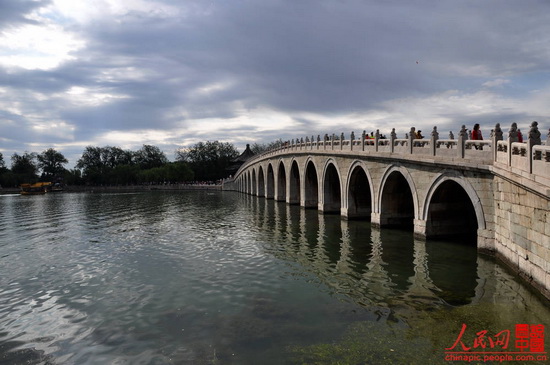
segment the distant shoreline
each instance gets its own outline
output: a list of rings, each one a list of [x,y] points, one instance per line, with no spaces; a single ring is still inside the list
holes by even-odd
[[[128,192],[151,191],[172,191],[195,190],[222,190],[222,185],[217,185],[199,184],[195,185],[183,184],[172,184],[170,185],[141,185],[119,186],[81,186],[77,185],[71,186],[65,186],[63,192],[96,192],[100,193],[119,192]],[[7,194],[16,194],[20,192],[20,188],[0,188],[0,195]]]

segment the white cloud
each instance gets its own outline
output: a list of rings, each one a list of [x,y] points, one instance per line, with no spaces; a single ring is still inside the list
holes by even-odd
[[[132,17],[132,14],[143,14],[148,17],[163,18],[177,17],[181,12],[180,7],[156,1],[136,0],[129,1],[111,0],[96,0],[92,1],[84,0],[54,0],[51,6],[42,10],[41,14],[45,16],[54,17],[62,17],[67,21],[77,22],[83,24],[89,24],[96,20],[101,20],[110,19],[120,23]]]
[[[0,64],[9,67],[19,67],[30,70],[38,69],[47,70],[58,67],[63,62],[76,58],[71,54],[84,46],[84,41],[80,40],[74,35],[66,31],[60,26],[53,24],[47,25],[27,25],[14,29],[4,30],[0,37]]]
[[[131,98],[127,95],[118,95],[115,93],[105,92],[101,89],[95,89],[77,86],[73,86],[67,91],[63,94],[57,94],[55,95],[57,98],[64,99],[70,102],[73,106],[80,107],[98,106],[104,104],[117,100]]]
[[[325,2],[240,1],[236,2],[191,0],[177,2],[154,0],[52,0],[36,11],[34,6],[0,6],[0,17],[4,14],[0,37],[0,134],[14,150],[23,151],[34,143],[74,147],[89,145],[121,144],[126,148],[138,148],[144,143],[164,146],[187,145],[206,140],[220,140],[241,144],[345,132],[380,131],[386,135],[394,127],[401,136],[414,125],[426,131],[438,124],[457,131],[462,123],[537,119],[545,129],[550,124],[549,85],[546,76],[550,38],[549,23],[544,21],[550,7],[541,1],[529,8],[519,3],[490,0],[472,6],[458,2],[441,2],[437,7],[420,0],[398,5],[373,1]],[[48,123],[58,123],[56,130],[68,130],[67,136],[56,136],[46,127]],[[519,17],[527,22],[514,22]]]
[[[509,81],[511,80],[498,78],[498,79],[493,80],[485,82],[482,86],[489,88],[501,87],[502,86],[511,82]]]

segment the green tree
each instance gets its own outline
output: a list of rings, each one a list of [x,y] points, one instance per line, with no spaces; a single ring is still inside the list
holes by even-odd
[[[138,183],[138,178],[140,171],[139,166],[132,164],[119,164],[111,170],[109,178],[109,183],[117,185],[130,185]]]
[[[38,161],[37,166],[42,172],[42,176],[46,179],[50,179],[56,177],[61,177],[65,169],[63,165],[67,164],[68,160],[59,152],[52,148],[50,148],[37,155],[37,159]]]
[[[5,162],[3,156],[3,155],[0,151],[0,189],[3,185],[4,187],[8,186],[12,186],[13,184],[12,174],[9,169],[5,166]]]
[[[239,156],[239,153],[233,144],[216,141],[209,141],[205,142],[200,142],[189,148],[182,149],[176,152],[176,161],[187,162],[195,174],[195,179],[208,181],[211,180],[217,180],[226,177],[227,173],[226,170],[231,164],[233,159]]]
[[[77,169],[72,169],[68,170],[66,169],[64,170],[63,179],[64,183],[68,185],[82,185],[84,182],[84,178],[83,180],[81,170]]]
[[[165,155],[158,147],[150,145],[143,145],[143,147],[135,153],[134,159],[137,164],[143,169],[149,169],[162,166],[169,162]]]
[[[38,179],[37,173],[38,169],[36,161],[37,157],[36,153],[26,152],[22,155],[15,153],[11,156],[11,172],[15,175],[16,179],[16,184],[19,184],[27,182],[29,183],[34,182]]]
[[[259,154],[270,150],[276,148],[280,147],[283,143],[283,142],[280,138],[279,140],[268,143],[255,143],[250,146],[251,151],[255,154]]]
[[[77,162],[76,167],[82,170],[84,179],[88,182],[94,184],[102,184],[102,176],[105,171],[105,165],[102,159],[102,148],[99,147],[87,146],[84,151],[81,157]]]
[[[118,147],[108,146],[102,148],[100,153],[102,162],[106,167],[110,168],[114,168],[121,165],[132,165],[134,161],[134,157],[135,153],[131,151],[122,149]]]
[[[167,176],[169,181],[175,182],[192,181],[195,177],[193,171],[187,163],[179,161],[181,162],[176,162],[166,165],[168,172]]]

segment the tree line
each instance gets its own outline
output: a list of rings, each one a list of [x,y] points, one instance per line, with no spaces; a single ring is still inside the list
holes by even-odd
[[[197,181],[214,181],[227,177],[234,160],[240,154],[233,144],[216,141],[198,142],[190,147],[177,150],[175,154],[175,162],[170,162],[164,153],[158,147],[150,145],[143,145],[138,151],[126,150],[113,146],[99,147],[87,146],[73,169],[64,168],[69,162],[62,153],[51,148],[40,153],[26,152],[22,154],[14,153],[11,157],[11,167],[7,169],[3,154],[0,152],[0,187],[16,187],[23,183],[33,183],[39,181],[61,182],[67,185],[121,185],[170,183]]]

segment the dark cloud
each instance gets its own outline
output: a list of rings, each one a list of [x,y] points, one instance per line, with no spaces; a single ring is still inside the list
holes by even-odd
[[[531,90],[549,88],[548,82],[526,78],[526,74],[547,74],[550,70],[550,25],[547,21],[550,3],[545,1],[520,2],[510,0],[466,1],[333,1],[237,0],[233,1],[187,1],[175,8],[172,1],[158,2],[155,11],[130,10],[115,17],[107,14],[90,22],[71,23],[68,29],[85,42],[85,46],[71,54],[74,58],[51,70],[0,70],[0,82],[11,89],[10,99],[20,107],[21,114],[3,113],[0,118],[18,123],[28,115],[44,114],[44,118],[66,121],[77,129],[70,136],[76,140],[94,140],[109,130],[127,131],[149,129],[169,131],[186,128],[192,121],[205,120],[205,130],[194,135],[175,136],[165,143],[176,146],[178,140],[207,137],[211,140],[231,137],[240,144],[243,137],[265,141],[296,138],[298,133],[308,135],[334,132],[320,130],[314,117],[302,117],[302,113],[326,116],[396,112],[395,100],[414,99],[430,108],[427,99],[458,89],[459,95],[474,94],[488,81],[504,77],[512,81],[492,90],[504,100],[520,89],[523,99]],[[460,108],[437,106],[430,112],[442,118],[441,130],[478,121],[488,126],[496,121],[506,122],[519,118],[531,119],[533,113],[550,122],[544,113],[493,108],[460,115]],[[259,121],[257,127],[232,127],[231,121],[244,113],[262,108],[293,117],[293,130],[265,131]],[[21,1],[0,5],[0,23],[28,22],[25,15],[47,2]],[[75,87],[84,89],[91,100],[78,103],[62,96]],[[227,126],[213,131],[207,124],[209,119],[228,120]],[[106,97],[103,102],[93,103],[94,94]],[[42,93],[45,98],[32,101],[32,93]],[[426,116],[415,114],[420,126]],[[335,125],[336,132],[351,125]],[[456,96],[448,96],[446,106]],[[356,133],[366,127],[357,125]],[[431,130],[431,124],[421,128]],[[63,142],[52,137],[52,142]]]
[[[32,0],[18,0],[16,1],[3,1],[0,5],[0,30],[19,24],[37,24],[36,20],[31,20],[28,16],[32,11],[40,8],[46,6],[51,3],[51,0],[44,0],[40,1]]]

